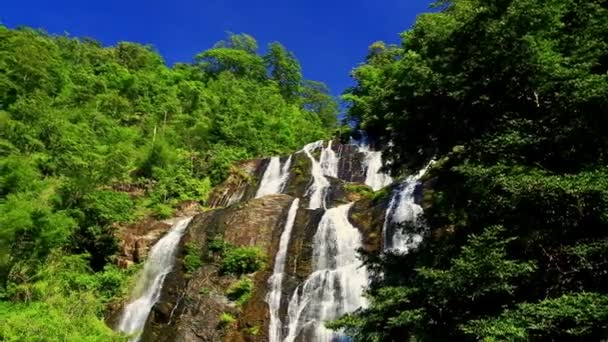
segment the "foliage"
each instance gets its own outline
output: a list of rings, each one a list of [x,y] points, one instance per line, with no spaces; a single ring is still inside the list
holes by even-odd
[[[0,302],[0,336],[6,341],[125,341],[104,324],[102,315],[105,304],[124,296],[132,272],[120,270],[113,266],[108,266],[102,272],[92,273],[88,265],[87,256],[53,254],[45,266],[36,276],[39,281],[34,284],[12,286],[5,295],[14,300]]]
[[[246,331],[249,335],[253,336],[257,336],[259,335],[261,331],[261,327],[259,325],[255,325],[251,327],[246,329]]]
[[[345,187],[344,187],[346,191],[357,194],[361,195],[363,197],[367,198],[371,198],[374,196],[374,192],[369,186],[360,184],[346,184]]]
[[[233,314],[224,312],[220,316],[218,326],[221,329],[230,326],[236,322],[236,318]]]
[[[207,247],[210,252],[218,255],[223,256],[229,249],[233,249],[234,247],[233,245],[226,241],[220,238],[215,238],[208,241]]]
[[[248,278],[242,278],[236,282],[229,287],[226,292],[226,296],[231,300],[236,302],[240,306],[246,303],[251,297],[253,289],[253,282]]]
[[[480,339],[491,340],[598,340],[606,337],[605,317],[608,311],[605,303],[607,274],[608,190],[606,167],[607,137],[600,127],[608,125],[608,66],[606,56],[608,29],[608,9],[603,1],[550,0],[546,1],[518,0],[499,1],[455,0],[437,2],[438,11],[419,16],[412,29],[402,34],[401,45],[373,44],[364,63],[352,70],[356,85],[343,95],[349,105],[348,120],[385,148],[383,156],[396,177],[421,169],[431,158],[441,161],[431,168],[425,180],[425,221],[428,225],[425,240],[417,249],[405,255],[388,253],[366,260],[373,275],[369,307],[330,324],[334,328],[343,328],[358,341],[409,340],[423,341]]]
[[[185,244],[185,255],[183,259],[184,266],[186,270],[187,274],[191,274],[203,265],[202,254],[200,250],[196,245],[192,243]]]
[[[224,179],[232,163],[237,160],[293,151],[307,142],[327,137],[333,129],[326,116],[336,115],[336,111],[323,113],[308,109],[300,90],[304,87],[300,66],[293,54],[277,43],[268,58],[257,54],[257,41],[247,34],[233,35],[198,55],[192,64],[180,63],[168,68],[153,47],[125,42],[107,48],[93,40],[51,35],[31,28],[8,29],[0,24],[0,286],[2,318],[0,340],[113,340],[111,332],[103,326],[101,311],[123,279],[119,271],[107,268],[118,248],[115,236],[116,227],[150,215],[162,218],[171,216],[176,205],[185,200],[205,201],[212,187]],[[37,295],[39,288],[49,284],[44,277],[53,267],[54,254],[67,258],[88,255],[70,275],[69,291],[55,291],[52,297]],[[326,92],[319,95],[320,107],[329,107],[333,101]],[[189,258],[187,267],[195,267],[194,258]],[[99,290],[94,284],[98,282],[105,284]],[[23,319],[32,319],[31,324],[24,324]]]
[[[466,332],[488,341],[498,341],[502,340],[523,341],[548,336],[556,338],[561,336],[574,337],[591,337],[595,339],[603,338],[608,327],[606,323],[608,319],[608,296],[595,293],[579,292],[581,293],[565,294],[557,298],[544,300],[538,303],[521,303],[514,309],[506,311],[496,318],[473,321],[461,329]]]
[[[239,275],[252,273],[262,269],[265,265],[267,257],[263,251],[258,247],[234,247],[227,249],[221,261],[220,270],[223,273]]]

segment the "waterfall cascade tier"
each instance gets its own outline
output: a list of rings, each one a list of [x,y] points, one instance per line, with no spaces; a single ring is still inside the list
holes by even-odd
[[[153,306],[158,300],[160,296],[165,277],[173,268],[176,251],[182,236],[192,217],[180,219],[172,226],[169,232],[154,245],[151,249],[133,294],[133,300],[126,305],[123,311],[118,327],[119,331],[135,336],[133,341],[137,341],[143,329],[149,314]]]
[[[285,263],[287,255],[288,245],[291,239],[291,235],[299,205],[299,199],[296,198],[292,203],[288,213],[286,223],[280,238],[279,247],[275,259],[273,274],[268,281],[269,285],[269,292],[266,298],[269,305],[270,318],[269,329],[269,342],[277,342],[281,341],[282,333],[282,320],[279,314],[282,295],[282,286],[285,269]]]
[[[313,273],[294,292],[288,306],[288,330],[284,342],[291,342],[300,336],[305,336],[305,340],[327,342],[340,338],[340,334],[324,328],[324,322],[336,318],[345,313],[351,312],[366,305],[363,292],[368,283],[367,273],[358,258],[357,249],[362,246],[361,233],[348,221],[348,213],[352,205],[351,203],[327,210],[320,221],[313,243]]]
[[[432,162],[417,173],[406,178],[405,181],[394,190],[386,210],[383,230],[384,250],[390,250],[402,253],[407,253],[410,249],[415,248],[419,245],[422,240],[422,235],[415,233],[407,233],[402,229],[401,225],[407,222],[416,226],[418,218],[423,212],[422,208],[415,200],[415,192],[421,178],[432,164]]]
[[[204,251],[208,246],[209,232],[235,246],[257,246],[275,260],[272,275],[266,272],[257,274],[250,302],[238,309],[222,295],[226,290],[227,280],[213,268],[218,265],[205,264],[187,279],[186,287],[182,289],[180,274],[169,273],[164,290],[162,284],[173,263],[172,252],[156,261],[155,268],[147,264],[133,302],[126,306],[120,330],[132,333],[140,332],[154,303],[161,297],[173,305],[158,305],[159,314],[152,317],[143,338],[154,340],[223,340],[225,330],[217,329],[222,312],[239,315],[239,320],[230,329],[231,334],[245,340],[252,338],[247,327],[263,325],[267,330],[251,340],[276,342],[331,341],[349,341],[345,335],[325,328],[325,322],[368,305],[364,295],[369,279],[368,272],[359,258],[359,248],[376,254],[383,246],[405,251],[422,238],[395,228],[407,220],[414,221],[423,209],[414,202],[415,189],[422,173],[394,186],[390,201],[371,201],[349,185],[364,183],[375,190],[391,185],[393,179],[383,172],[381,153],[372,149],[365,141],[347,144],[317,141],[288,157],[240,162],[242,168],[214,190],[210,202],[215,209],[201,213],[189,228],[188,241]],[[195,299],[181,302],[179,310],[168,311],[180,297]],[[177,232],[176,247],[184,228],[174,228],[169,235]],[[201,288],[212,289],[214,295],[200,293]],[[260,308],[268,308],[268,314],[260,312]],[[169,317],[170,324],[162,320],[164,316]],[[162,240],[153,249],[161,248]]]
[[[362,166],[365,170],[366,177],[365,178],[365,184],[371,187],[375,191],[392,184],[393,180],[388,174],[382,171],[383,163],[381,151],[376,151],[371,149],[369,142],[366,136],[363,134],[360,140],[351,139],[351,144],[352,144],[358,147],[359,152],[365,155]]]
[[[311,161],[311,170],[312,182],[306,193],[310,197],[308,209],[325,208],[325,202],[327,191],[330,185],[329,181],[326,177],[326,175],[333,175],[337,174],[337,164],[335,154],[331,148],[331,141],[327,148],[323,148],[324,142],[322,140],[306,145],[302,150]],[[321,154],[321,161],[317,161],[312,154],[313,150],[322,149]]]
[[[257,198],[270,194],[281,193],[283,190],[289,176],[289,171],[291,164],[292,157],[290,155],[282,166],[279,157],[271,157],[262,179],[259,187],[255,196]]]

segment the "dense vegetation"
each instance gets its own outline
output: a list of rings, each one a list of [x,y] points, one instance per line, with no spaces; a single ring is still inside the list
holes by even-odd
[[[438,161],[428,174],[425,218],[429,229],[425,243],[408,255],[385,255],[367,260],[376,275],[370,294],[370,307],[331,324],[343,328],[358,341],[529,340],[599,340],[608,338],[608,98],[608,3],[604,0],[455,0],[438,2],[439,11],[419,16],[413,28],[403,34],[401,46],[372,45],[366,63],[352,71],[358,84],[344,95],[351,103],[349,118],[387,148],[384,155],[396,173],[421,169],[432,157]]]
[[[92,40],[50,35],[27,28],[12,30],[0,25],[0,340],[75,341],[109,341],[117,338],[102,321],[105,305],[125,295],[130,275],[110,265],[117,246],[113,233],[115,227],[147,216],[168,217],[179,200],[204,201],[211,187],[223,179],[233,161],[257,156],[289,152],[308,142],[328,136],[336,123],[337,106],[323,84],[303,79],[300,66],[294,55],[278,43],[272,43],[264,55],[258,55],[256,39],[244,34],[231,36],[196,56],[193,63],[168,67],[150,47],[124,42],[112,47],[104,47]]]

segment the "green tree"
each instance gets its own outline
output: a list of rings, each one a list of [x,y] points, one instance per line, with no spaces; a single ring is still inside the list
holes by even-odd
[[[291,102],[297,99],[298,91],[302,82],[302,77],[301,66],[291,51],[286,50],[284,46],[277,42],[274,42],[269,45],[269,49],[267,53],[264,57],[265,62],[270,74],[271,78],[278,83],[281,93],[287,102]]]

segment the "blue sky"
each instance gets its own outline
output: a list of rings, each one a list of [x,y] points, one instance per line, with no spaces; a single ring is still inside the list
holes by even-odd
[[[262,49],[271,41],[279,41],[295,53],[303,66],[305,78],[326,82],[336,96],[352,83],[349,76],[350,69],[362,61],[370,44],[378,40],[396,43],[399,39],[398,34],[411,26],[417,14],[428,11],[430,0],[314,0],[280,1],[276,0],[258,1],[234,0],[178,0],[168,1],[148,0],[0,0],[0,22],[9,27],[24,25],[44,29],[51,33],[61,34],[67,32],[73,36],[94,38],[106,45],[112,45],[119,41],[132,41],[153,45],[163,56],[169,65],[175,62],[189,62],[195,54],[212,46],[215,42],[224,38],[226,31],[249,33],[255,37]]]

